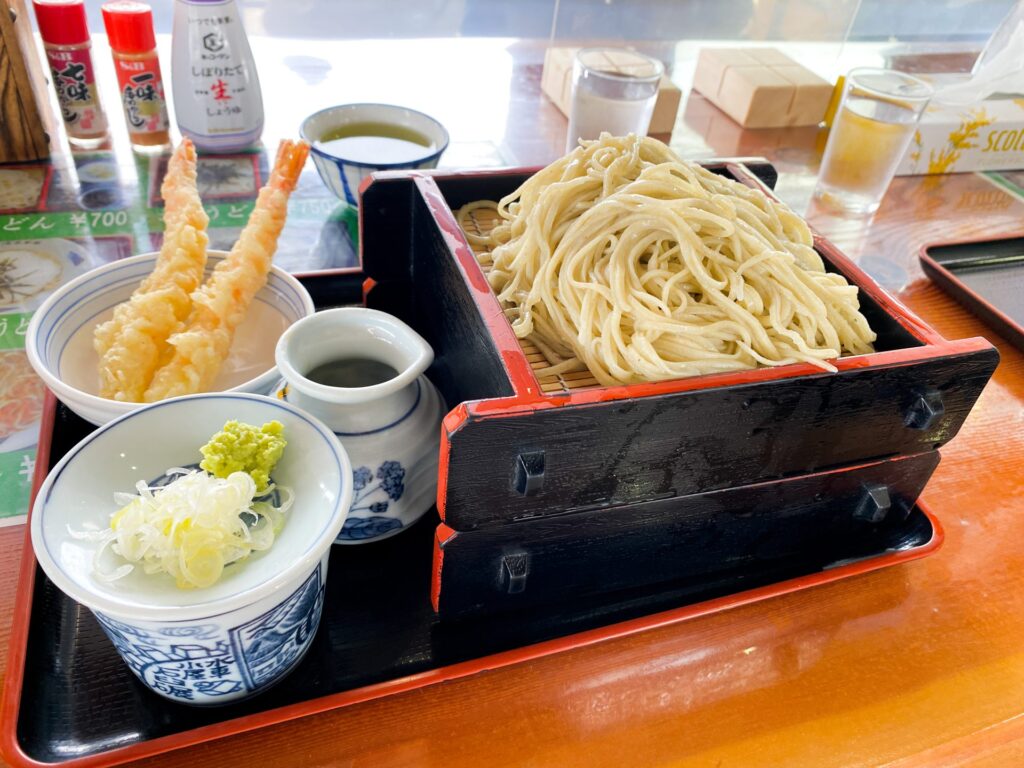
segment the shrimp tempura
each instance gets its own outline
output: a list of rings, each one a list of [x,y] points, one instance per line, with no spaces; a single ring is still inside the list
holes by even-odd
[[[94,347],[99,355],[100,395],[120,401],[141,402],[145,391],[166,353],[168,338],[182,328],[192,309],[191,294],[202,282],[206,260],[208,218],[202,206],[196,183],[196,152],[189,139],[183,139],[170,159],[161,190],[165,203],[164,217],[165,225],[163,245],[153,271],[139,286],[129,300],[117,306],[112,319],[97,326],[94,332]]]
[[[144,395],[146,402],[209,390],[229,352],[237,326],[244,320],[248,307],[259,290],[265,285],[279,236],[285,222],[288,198],[296,183],[308,155],[309,147],[305,142],[283,141],[280,147],[269,182],[260,192],[247,224],[229,255],[214,270],[207,282],[192,294],[193,311],[186,328],[168,339],[174,354],[157,371]]]

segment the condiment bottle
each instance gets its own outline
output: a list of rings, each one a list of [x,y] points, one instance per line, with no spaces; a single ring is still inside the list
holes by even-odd
[[[176,0],[172,44],[172,79],[176,118],[179,130],[201,149],[215,151],[236,150],[257,142],[262,132],[264,115],[259,82],[252,53],[234,0]]]
[[[153,27],[152,12],[149,6],[135,0],[113,0],[102,5],[102,12],[117,75],[125,118],[127,123],[130,141],[137,150],[158,151],[170,144],[169,123],[165,96]]]
[[[95,71],[91,55],[91,44],[83,0],[33,0],[34,10],[56,93],[69,140],[75,147],[94,148],[102,144],[106,137],[108,124],[97,93]]]

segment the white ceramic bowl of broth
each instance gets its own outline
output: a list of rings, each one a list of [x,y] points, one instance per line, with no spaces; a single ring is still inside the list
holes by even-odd
[[[344,447],[325,425],[293,406],[259,395],[218,393],[175,398],[145,406],[96,430],[68,452],[47,476],[34,502],[30,524],[33,550],[47,577],[68,596],[92,611],[130,670],[154,693],[185,704],[221,704],[255,695],[274,684],[298,664],[311,645],[321,614],[331,545],[344,522],[352,497],[352,469]],[[133,493],[137,481],[153,482],[174,467],[194,464],[201,459],[199,448],[230,419],[257,425],[274,420],[282,424],[287,446],[271,477],[276,484],[291,489],[293,502],[271,547],[225,567],[222,576],[208,588],[179,589],[169,573],[146,573],[140,565],[118,580],[98,578],[93,565],[108,573],[126,562],[87,533],[107,530],[117,507],[114,492]]]
[[[34,315],[26,334],[26,351],[31,365],[48,386],[72,411],[93,424],[101,425],[138,408],[142,404],[112,400],[99,395],[98,356],[93,346],[93,333],[96,326],[110,319],[116,306],[127,299],[154,267],[159,254],[150,253],[117,261],[97,268],[68,283],[49,297]],[[298,280],[280,268],[272,267],[266,285],[257,293],[242,324],[237,328],[230,351],[211,390],[219,392],[269,393],[277,378],[274,356],[277,340],[292,323],[315,312],[311,297]],[[206,267],[207,276],[228,253],[211,249]]]
[[[421,112],[400,106],[381,104],[348,104],[326,108],[306,118],[300,128],[301,137],[311,144],[311,155],[322,180],[338,197],[357,206],[360,186],[365,177],[378,170],[434,168],[449,142],[448,132],[437,120]]]

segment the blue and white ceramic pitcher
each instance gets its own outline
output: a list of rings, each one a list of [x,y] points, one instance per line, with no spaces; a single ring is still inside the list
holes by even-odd
[[[354,490],[350,512],[336,543],[363,543],[394,535],[420,518],[436,502],[440,425],[446,409],[437,390],[424,374],[434,358],[430,345],[409,326],[389,314],[365,308],[339,308],[320,312],[296,322],[282,335],[276,349],[276,364],[283,377],[277,396],[319,418],[338,435],[352,461]]]

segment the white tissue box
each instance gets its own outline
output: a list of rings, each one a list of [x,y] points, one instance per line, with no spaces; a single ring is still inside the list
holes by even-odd
[[[905,155],[897,169],[896,175],[940,174],[971,171],[1024,169],[1024,94],[1016,98],[991,98],[969,106],[931,103],[923,114]]]

